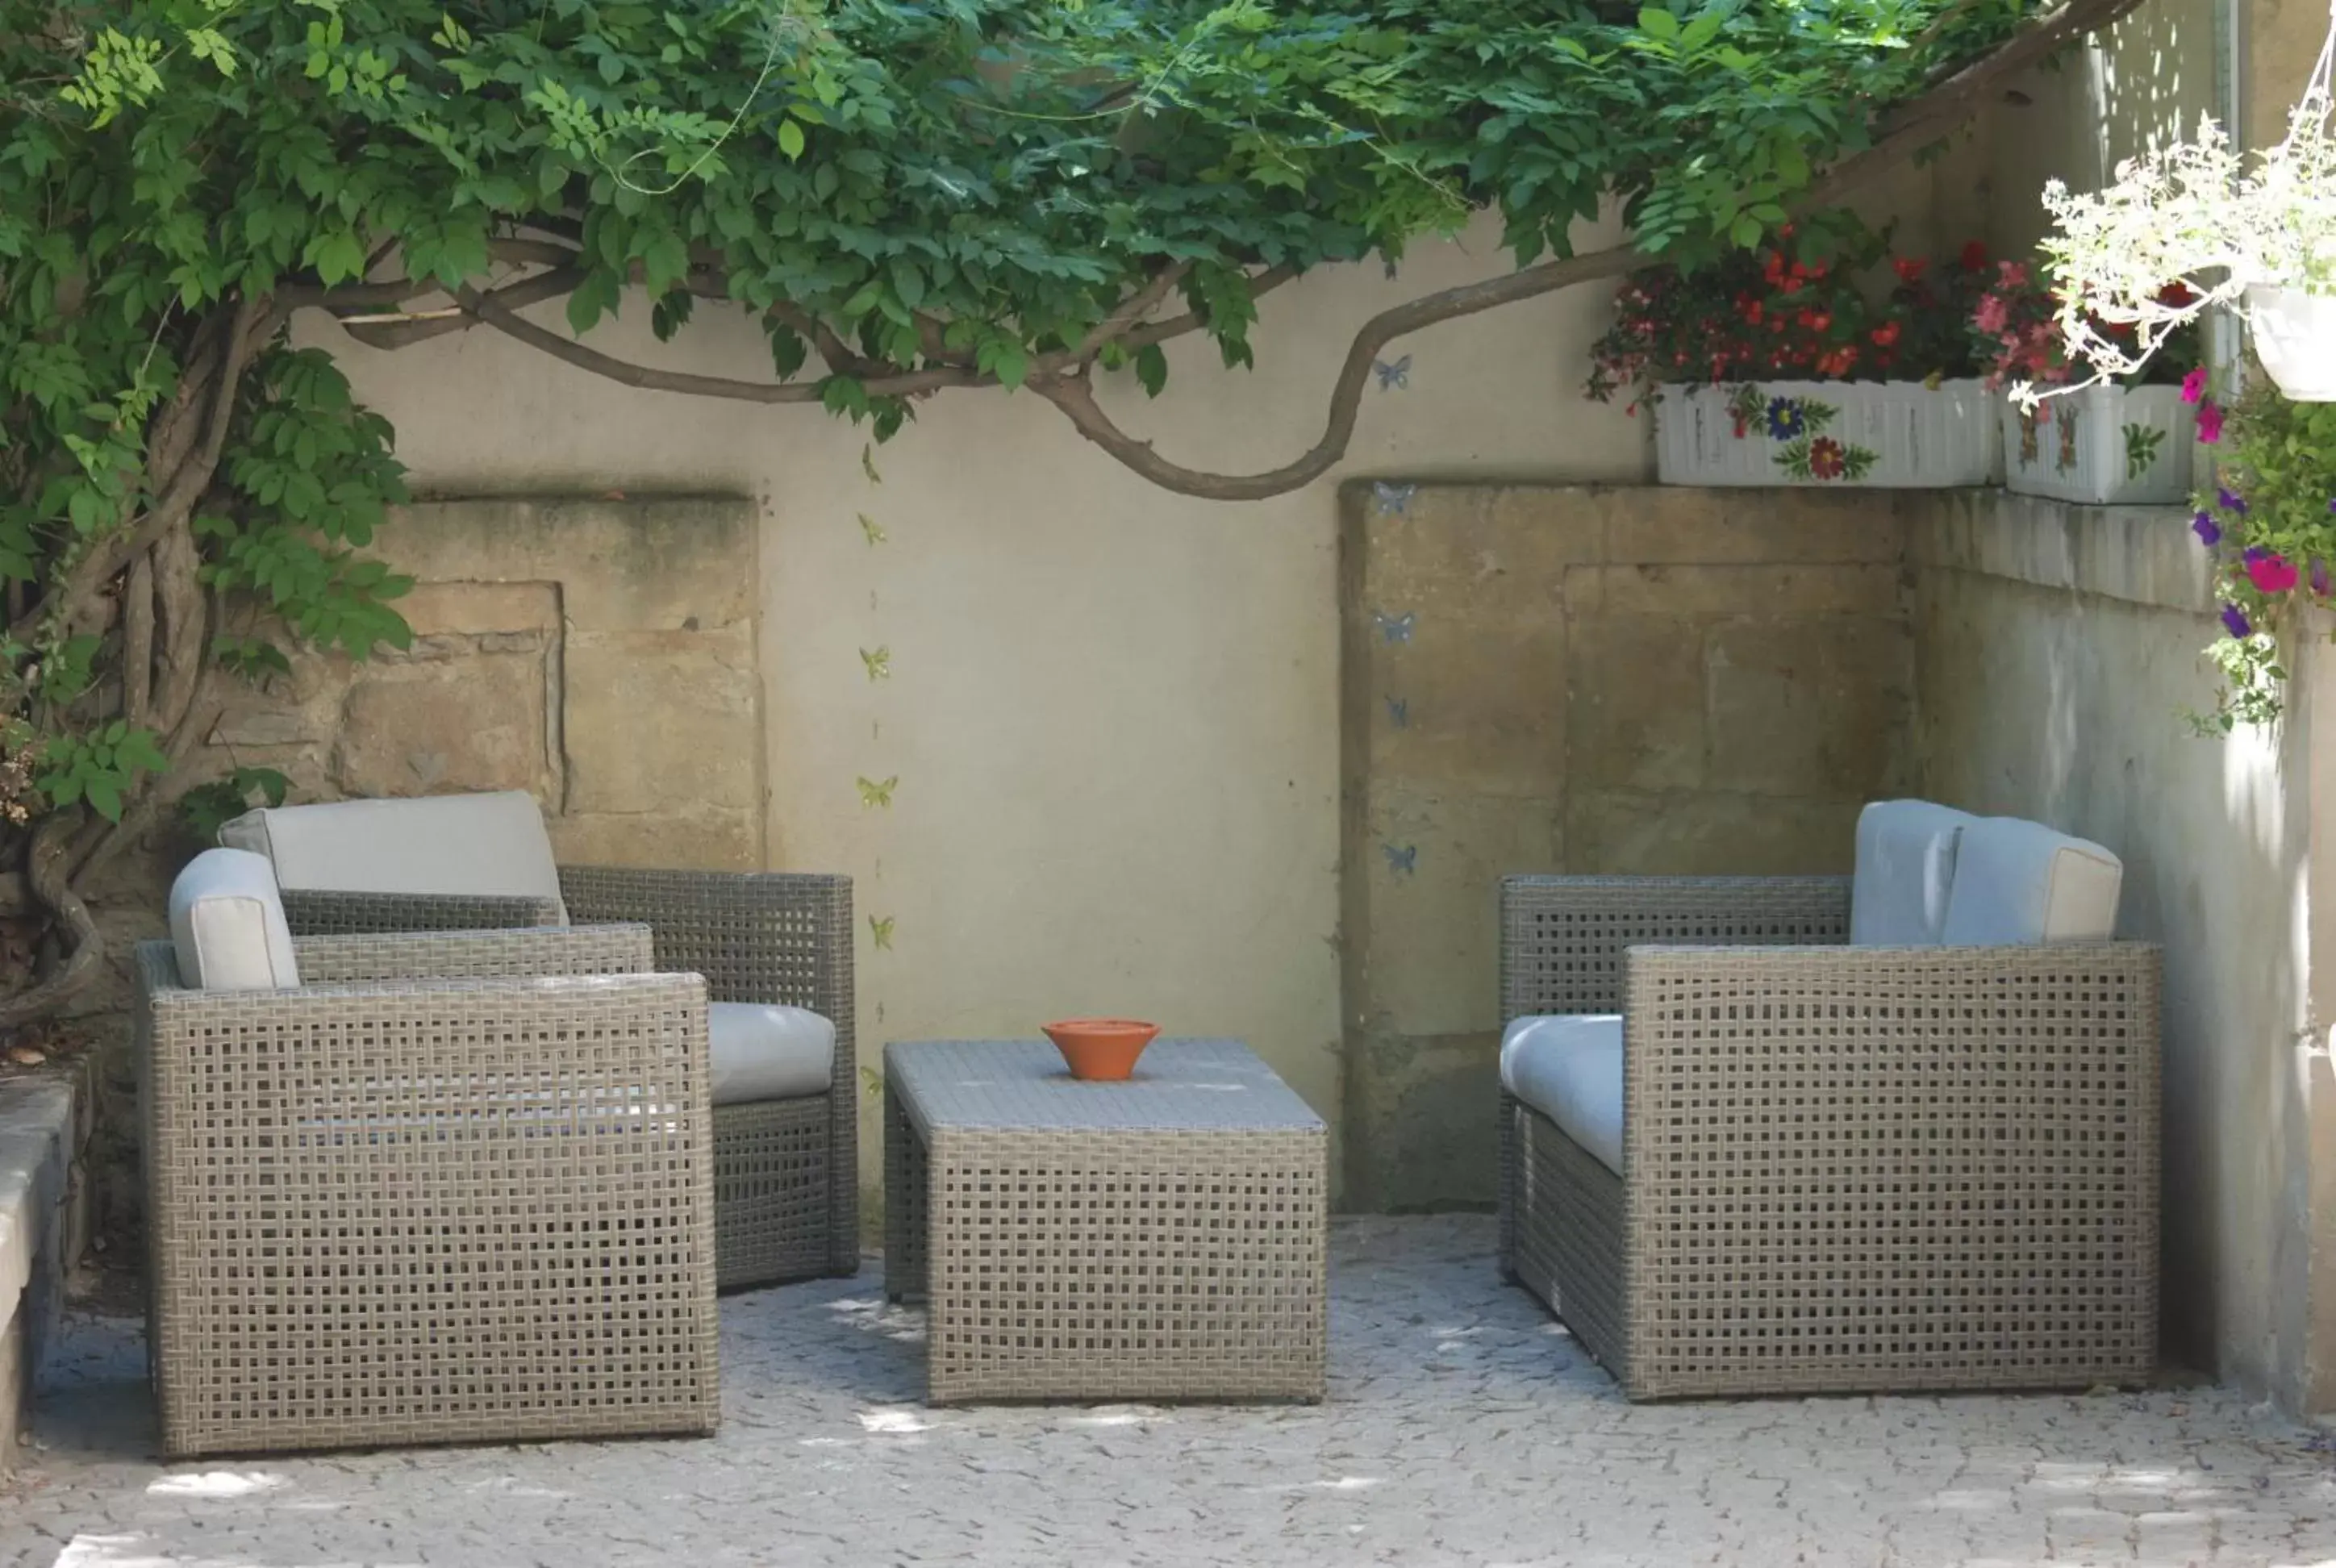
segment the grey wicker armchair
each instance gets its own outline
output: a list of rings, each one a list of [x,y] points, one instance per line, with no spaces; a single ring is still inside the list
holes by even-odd
[[[706,985],[696,975],[654,972],[647,927],[297,939],[300,986],[280,990],[187,989],[170,943],[143,943],[135,953],[149,1203],[151,1349],[166,1456],[453,1442],[712,1432],[719,1413]]]
[[[1513,877],[1502,886],[1502,1018],[1621,1013],[1623,1041],[1619,1170],[1505,1087],[1500,1098],[1499,1266],[1552,1306],[1631,1398],[2073,1386],[2142,1381],[2153,1373],[2156,1340],[2159,953],[2146,943],[2103,942],[1998,947],[1849,947],[1849,878],[1675,879]]]
[[[718,1282],[723,1289],[857,1271],[859,1262],[856,1046],[852,881],[845,876],[796,873],[739,873],[564,866],[557,870],[561,898],[332,891],[286,887],[281,897],[295,933],[410,931],[552,925],[561,921],[640,922],[654,931],[654,968],[704,976],[711,1001],[787,1004],[820,1013],[836,1027],[833,1066],[827,1093],[798,1098],[717,1105],[713,1112]]]

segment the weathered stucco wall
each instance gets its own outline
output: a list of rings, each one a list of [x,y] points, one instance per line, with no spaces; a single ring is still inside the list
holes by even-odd
[[[2127,864],[2119,931],[2166,945],[2165,1324],[2169,1347],[2181,1359],[2311,1410],[2331,1403],[2318,1365],[2331,1343],[2312,1320],[2326,1282],[2314,1270],[2315,1167],[2325,1180],[2329,1078],[2326,1046],[2310,1028],[2310,771],[2316,659],[2304,663],[2304,699],[2281,735],[2193,739],[2181,716],[2212,706],[2213,682],[2198,654],[2216,632],[2204,557],[2179,511],[2078,509],[1980,495],[1942,498],[1938,522],[1913,534],[1920,700],[1915,763],[1924,794],[1970,809],[2033,817],[2108,845]]]
[[[1342,605],[1345,625],[1344,928],[1348,1202],[1379,1211],[1492,1202],[1498,1018],[1496,884],[1510,872],[1748,873],[1847,871],[1855,814],[1864,801],[1903,789],[1914,670],[1903,577],[1907,502],[1886,494],[1657,488],[1350,485],[1344,497]]]

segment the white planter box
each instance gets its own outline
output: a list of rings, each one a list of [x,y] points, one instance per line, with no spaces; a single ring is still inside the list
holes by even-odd
[[[2043,401],[2033,413],[2023,413],[2007,393],[2001,405],[2006,487],[2012,492],[2090,504],[2166,504],[2185,502],[2190,497],[2196,433],[2196,409],[2182,403],[2178,386],[2099,386]]]
[[[1669,484],[1727,486],[1828,485],[1889,488],[1943,488],[1997,483],[2001,471],[2001,424],[1996,396],[1971,379],[1929,386],[1918,382],[1765,382],[1735,385],[1670,385],[1660,388],[1655,406],[1658,480]]]

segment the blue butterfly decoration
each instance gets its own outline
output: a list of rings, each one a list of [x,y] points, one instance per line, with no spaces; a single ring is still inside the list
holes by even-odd
[[[1408,709],[1407,699],[1388,697],[1385,701],[1390,722],[1396,729],[1408,728]]]
[[[1408,844],[1398,847],[1390,842],[1381,846],[1392,874],[1416,874],[1417,845]]]
[[[1408,374],[1412,364],[1412,356],[1407,354],[1392,363],[1374,359],[1373,365],[1380,390],[1406,389]]]
[[[1415,623],[1415,612],[1405,612],[1399,616],[1391,616],[1383,611],[1374,611],[1374,619],[1385,641],[1391,644],[1408,643],[1411,639]]]
[[[1375,508],[1380,515],[1404,515],[1416,491],[1416,484],[1396,484],[1384,482],[1374,482],[1373,492]]]

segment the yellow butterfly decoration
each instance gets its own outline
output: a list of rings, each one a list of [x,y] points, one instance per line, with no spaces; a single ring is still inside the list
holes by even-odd
[[[861,774],[856,781],[864,809],[889,808],[892,805],[892,794],[900,781],[896,774],[878,783]]]
[[[889,678],[891,673],[890,662],[891,656],[888,644],[871,650],[863,648],[859,651],[865,667],[868,679],[872,682]]]
[[[857,514],[858,521],[871,548],[887,541],[888,536],[884,529],[864,511]]]
[[[869,920],[875,948],[887,950],[891,950],[895,920],[891,917],[880,918],[871,914]]]
[[[873,462],[872,452],[872,445],[863,444],[861,462],[863,472],[870,482],[880,484],[883,482]]]

